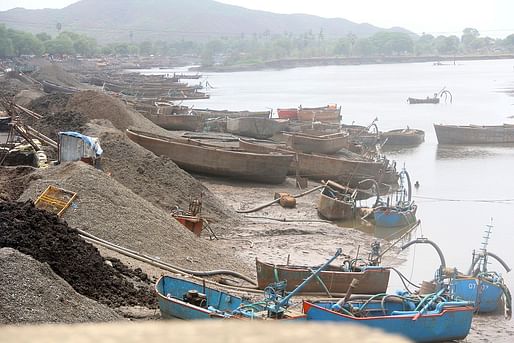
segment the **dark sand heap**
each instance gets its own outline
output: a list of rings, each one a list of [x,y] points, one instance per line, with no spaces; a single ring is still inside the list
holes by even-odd
[[[37,174],[32,174],[36,169],[32,167],[24,166],[19,166],[17,167],[0,167],[0,201],[16,201],[23,192],[28,185],[33,179],[38,178]]]
[[[30,256],[39,261],[48,264],[54,272],[65,280],[79,293],[89,298],[112,307],[141,305],[140,306],[156,307],[156,300],[150,285],[148,278],[137,287],[125,278],[122,273],[107,264],[96,248],[81,238],[76,230],[68,226],[66,222],[54,215],[42,210],[36,209],[31,201],[23,203],[19,202],[6,202],[0,203],[0,247],[10,247]],[[31,287],[28,283],[25,287]]]
[[[231,269],[243,272],[253,269],[233,257],[233,252],[221,249],[211,242],[205,239],[197,237],[179,223],[169,214],[138,195],[105,173],[81,162],[65,164],[37,172],[42,178],[31,183],[20,199],[35,199],[48,185],[53,184],[78,194],[75,204],[64,213],[64,217],[70,226],[83,229],[101,238],[151,256],[157,256],[165,261],[173,263],[185,268],[200,270],[223,269]]]
[[[42,263],[16,250],[9,248],[1,248],[0,256],[0,324],[56,323],[101,322],[122,319],[113,310],[76,292],[69,284],[55,273],[47,263]]]

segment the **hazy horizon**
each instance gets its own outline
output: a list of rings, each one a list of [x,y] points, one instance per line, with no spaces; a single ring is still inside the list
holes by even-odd
[[[440,0],[426,2],[407,0],[392,0],[386,1],[362,0],[349,6],[343,2],[335,2],[331,0],[306,1],[284,0],[215,0],[220,2],[252,9],[270,12],[288,14],[296,13],[309,14],[327,18],[343,18],[358,23],[366,23],[383,28],[401,27],[418,34],[427,33],[435,35],[460,35],[463,29],[469,27],[476,28],[482,36],[487,36],[495,38],[504,38],[514,32],[514,24],[512,24],[511,15],[514,11],[514,2],[507,0],[494,0],[485,5],[483,1],[471,0],[458,0],[449,2]],[[0,12],[20,6],[29,9],[52,8],[63,8],[79,0],[47,0],[43,2],[35,0],[3,0],[0,6]]]

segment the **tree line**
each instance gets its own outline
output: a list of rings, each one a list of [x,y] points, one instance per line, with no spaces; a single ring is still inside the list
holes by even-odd
[[[206,41],[195,41],[183,40],[172,42],[160,41],[144,41],[136,44],[123,42],[99,45],[95,39],[85,35],[66,31],[60,32],[54,37],[46,33],[35,34],[6,28],[4,24],[0,24],[0,58],[27,55],[81,55],[87,57],[103,55],[150,55],[173,56],[189,55],[199,57],[204,65],[221,64],[227,65],[262,62],[275,59],[292,58],[335,57],[405,56],[487,54],[514,53],[514,33],[503,39],[493,39],[489,37],[482,37],[476,28],[465,28],[460,36],[435,36],[428,34],[417,36],[400,32],[379,32],[369,37],[358,37],[351,33],[343,37],[327,38],[321,29],[318,33],[310,30],[302,34],[295,34],[288,32],[273,34],[267,31],[250,35],[242,33],[239,37],[225,37],[213,38]]]

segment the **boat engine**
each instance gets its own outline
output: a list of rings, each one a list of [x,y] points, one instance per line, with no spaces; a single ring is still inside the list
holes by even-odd
[[[196,290],[190,290],[185,293],[183,297],[183,301],[190,304],[204,308],[207,308],[207,298],[205,294],[201,293]]]

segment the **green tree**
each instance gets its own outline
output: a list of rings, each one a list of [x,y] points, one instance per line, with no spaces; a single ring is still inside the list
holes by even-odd
[[[447,55],[454,55],[459,49],[460,41],[458,37],[454,35],[446,37],[441,35],[434,39],[434,47],[436,51],[440,54]]]
[[[14,54],[18,56],[21,55],[41,55],[44,50],[42,42],[38,40],[35,36],[30,33],[10,29],[6,31],[11,40],[14,50]]]
[[[428,34],[424,34],[415,42],[414,47],[414,52],[418,55],[428,55],[433,53],[434,51],[434,41],[435,37],[432,35]]]
[[[9,36],[4,24],[0,24],[0,57],[9,57],[14,55],[14,49],[13,45],[12,40]]]
[[[42,32],[35,35],[37,39],[38,39],[42,42],[45,42],[50,40],[53,38],[50,35],[45,32]]]
[[[477,29],[473,28],[465,28],[462,35],[461,40],[463,46],[466,51],[472,50],[474,42],[477,40],[480,35],[479,31]]]

